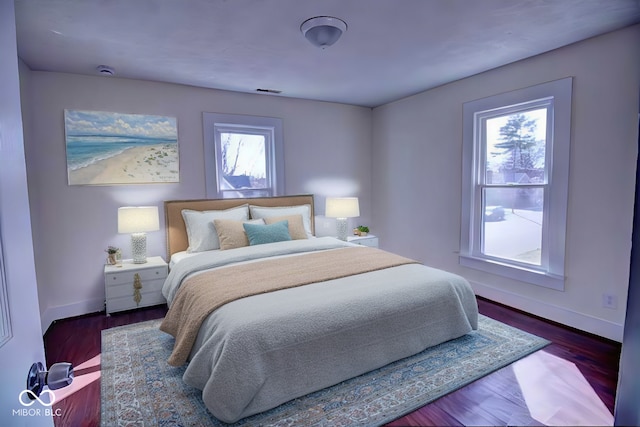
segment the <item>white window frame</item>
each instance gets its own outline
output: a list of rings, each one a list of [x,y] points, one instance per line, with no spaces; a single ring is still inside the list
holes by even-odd
[[[564,290],[564,273],[570,146],[572,77],[562,79],[465,103],[463,107],[463,174],[460,261],[461,265],[517,280],[557,290]],[[482,253],[482,218],[483,210],[481,192],[484,187],[485,144],[482,138],[482,127],[487,118],[531,110],[538,106],[548,106],[545,160],[547,179],[546,184],[536,184],[532,187],[545,187],[543,210],[542,251],[541,266],[523,263]]]
[[[244,197],[244,193],[252,193],[255,189],[227,191],[220,188],[222,172],[222,147],[220,135],[224,132],[263,135],[265,139],[266,173],[267,186],[265,190],[268,196],[284,195],[284,166],[283,143],[283,130],[282,119],[277,118],[242,115],[213,113],[203,112],[203,127],[205,167],[206,194],[208,198],[222,198],[229,197],[228,194],[234,193],[234,197]]]

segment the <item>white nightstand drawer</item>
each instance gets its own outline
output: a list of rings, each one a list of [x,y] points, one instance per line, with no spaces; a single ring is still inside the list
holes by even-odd
[[[106,286],[109,287],[116,285],[128,283],[133,283],[135,274],[138,274],[143,282],[148,280],[163,279],[167,277],[167,266],[158,266],[160,267],[145,268],[136,270],[130,269],[113,272],[108,272],[106,275]]]
[[[360,245],[378,248],[379,246],[378,237],[373,235],[368,235],[366,236],[349,236],[347,239],[348,242]]]
[[[134,295],[135,290],[134,285],[134,278],[130,282],[106,287],[105,291],[107,299]],[[158,292],[161,293],[162,287],[165,279],[163,278],[159,280],[145,280],[141,278],[140,283],[142,287],[140,293]]]
[[[150,293],[142,293],[140,303],[137,305],[132,296],[120,297],[119,298],[107,299],[106,308],[107,313],[128,310],[148,306],[157,305],[165,303],[166,301],[161,293],[154,292]]]

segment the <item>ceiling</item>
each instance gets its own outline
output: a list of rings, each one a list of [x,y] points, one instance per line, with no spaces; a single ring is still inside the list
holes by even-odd
[[[640,22],[640,0],[249,0],[15,0],[18,55],[32,70],[97,75],[96,66],[105,65],[114,68],[116,77],[176,83],[202,87],[255,93],[257,89],[281,90],[281,96],[336,102],[373,107],[509,63]],[[322,15],[334,16],[345,20],[349,28],[336,44],[324,50],[314,47],[301,35],[300,26],[305,19]]]

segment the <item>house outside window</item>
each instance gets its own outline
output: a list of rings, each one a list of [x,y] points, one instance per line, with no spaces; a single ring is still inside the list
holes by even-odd
[[[205,164],[207,197],[220,198],[268,197],[283,194],[282,151],[282,120],[276,118],[208,113],[203,114],[205,146]]]
[[[572,78],[564,79],[474,101],[464,104],[463,157],[463,192],[460,263],[465,266],[559,290],[564,289],[564,258],[569,159],[571,95]]]

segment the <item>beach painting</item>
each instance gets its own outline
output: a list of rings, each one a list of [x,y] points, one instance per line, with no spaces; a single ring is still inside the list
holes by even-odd
[[[65,110],[64,115],[65,124],[68,185],[108,185],[158,183],[179,183],[179,161],[176,118],[160,116],[91,111]]]

